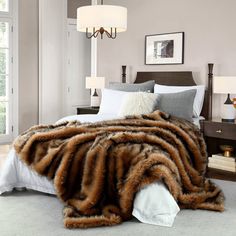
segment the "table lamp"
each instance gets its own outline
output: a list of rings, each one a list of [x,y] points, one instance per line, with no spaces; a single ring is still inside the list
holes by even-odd
[[[100,103],[100,99],[97,93],[96,89],[101,89],[105,87],[105,78],[103,77],[97,77],[93,76],[95,77],[86,77],[86,89],[91,89],[91,107],[99,107]]]
[[[227,94],[227,98],[223,106],[221,117],[223,122],[233,122],[235,121],[236,111],[233,105],[233,103],[231,99],[230,98],[230,94],[236,94],[236,77],[228,76],[217,76],[213,78],[213,93],[220,94]]]

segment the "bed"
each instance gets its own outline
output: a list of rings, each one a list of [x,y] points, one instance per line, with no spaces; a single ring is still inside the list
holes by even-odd
[[[138,192],[134,201],[134,205],[133,214],[136,218],[145,223],[167,226],[172,226],[175,216],[180,210],[174,199],[164,185],[160,182],[156,183],[153,183]],[[0,194],[11,191],[15,188],[18,189],[26,188],[50,194],[56,194],[56,192],[52,181],[50,181],[45,177],[38,174],[23,163],[17,156],[15,149],[10,152],[4,168],[1,173],[0,180]],[[142,83],[151,80],[155,80],[156,83],[161,85],[176,86],[192,86],[196,85],[192,76],[192,72],[138,72],[137,77],[134,83]],[[58,123],[75,120],[82,122],[98,122],[106,120],[112,120],[118,118],[117,116],[110,114],[99,114],[97,115],[83,115],[66,117],[58,121]],[[209,118],[209,106],[208,102],[210,93],[206,92],[206,96],[204,102],[201,117],[195,118],[196,125],[199,125],[199,120],[205,118]],[[149,204],[149,213],[154,209],[155,215],[154,217],[152,212],[152,217],[147,217],[147,212],[143,213],[139,210],[147,208],[147,204]],[[156,201],[157,197],[163,204],[156,205]]]

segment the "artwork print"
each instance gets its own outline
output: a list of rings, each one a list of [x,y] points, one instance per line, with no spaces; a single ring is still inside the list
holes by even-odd
[[[164,34],[152,35],[146,36],[145,45],[145,64],[149,65],[156,64],[183,64],[183,56],[184,38],[184,34],[185,33],[182,32],[178,33],[174,33]]]

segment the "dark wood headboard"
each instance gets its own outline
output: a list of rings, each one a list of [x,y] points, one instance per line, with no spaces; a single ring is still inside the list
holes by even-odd
[[[193,78],[192,73],[191,71],[187,71],[179,72],[172,71],[170,72],[137,72],[137,76],[135,82],[133,83],[141,83],[150,80],[155,80],[155,81],[157,84],[173,86],[191,86],[196,85],[196,84]]]
[[[155,82],[162,85],[177,86],[192,86],[196,85],[195,80],[194,82],[193,76],[191,71],[169,71],[165,72],[161,71],[163,72],[137,72],[137,76],[135,82],[133,83],[140,83],[151,80],[155,80]],[[203,116],[207,119],[209,118],[209,95],[208,91],[206,91],[204,101],[203,108],[201,114]]]

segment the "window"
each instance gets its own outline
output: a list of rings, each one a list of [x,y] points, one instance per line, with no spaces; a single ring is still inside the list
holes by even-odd
[[[0,11],[3,12],[9,12],[9,0],[0,0]]]
[[[0,21],[0,134],[8,134],[9,132],[9,128],[7,124],[8,119],[9,115],[9,24],[8,22]]]
[[[13,16],[11,8],[12,4],[14,0],[0,0],[0,142],[7,142],[11,141],[13,137],[13,133],[12,129],[13,125],[12,119],[13,103],[13,43],[13,36],[14,38],[13,31]]]

